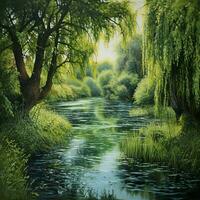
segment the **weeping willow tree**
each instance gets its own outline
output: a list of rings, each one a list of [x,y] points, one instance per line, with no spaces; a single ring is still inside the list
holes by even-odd
[[[67,71],[67,66],[71,65],[76,66],[80,65],[83,66],[93,51],[94,44],[102,34],[109,38],[117,28],[125,35],[131,33],[134,16],[130,10],[128,1],[124,0],[120,1],[104,0],[106,1],[98,0],[33,0],[29,1],[25,0],[8,0],[0,3],[0,33],[3,37],[4,42],[0,50],[10,49],[13,53],[15,61],[15,65],[19,75],[19,80],[22,97],[23,109],[28,112],[34,106],[46,97],[51,89],[53,82],[53,78],[60,67],[65,66]],[[43,85],[41,82],[41,75],[45,69],[46,73],[46,81]]]
[[[157,80],[156,92],[155,97],[157,105],[171,105],[178,117],[183,113],[191,115],[199,119],[200,117],[200,1],[198,0],[152,0],[146,0],[147,10],[145,25],[144,50],[144,65],[147,70],[150,77]]]

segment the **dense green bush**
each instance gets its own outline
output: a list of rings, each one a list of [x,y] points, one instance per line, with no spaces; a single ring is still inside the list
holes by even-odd
[[[49,95],[48,96],[47,100],[50,101],[66,100],[72,100],[76,98],[76,94],[74,92],[71,87],[70,87],[66,84],[54,84],[51,90]]]
[[[103,71],[98,77],[98,81],[102,89],[104,89],[105,85],[106,87],[112,79],[114,75],[113,71],[109,70],[105,70],[107,71]]]
[[[89,77],[85,77],[84,79],[84,83],[89,87],[91,96],[95,97],[100,96],[101,96],[101,90],[99,86],[95,81],[93,78]]]
[[[97,70],[98,74],[102,73],[103,71],[112,70],[113,68],[113,66],[109,63],[105,62],[97,66]]]
[[[142,79],[139,83],[137,87],[133,97],[134,99],[136,104],[141,105],[147,105],[151,104],[150,105],[154,103],[154,97],[155,85],[155,81],[147,77],[146,77]]]
[[[127,100],[131,100],[134,92],[137,85],[138,79],[136,74],[128,74],[125,72],[124,72],[120,74],[115,74],[113,75],[111,80],[108,83],[108,84],[103,87],[104,96],[109,99],[118,100],[116,99]],[[106,82],[105,80],[104,82]]]
[[[61,144],[66,140],[63,139],[70,135],[70,130],[71,126],[69,122],[53,112],[46,109],[37,107],[30,112],[30,117],[23,117],[19,116],[13,121],[9,121],[3,124],[0,128],[0,138],[6,137],[15,142],[20,148],[24,149],[26,153],[32,154],[38,151],[44,151],[51,148],[56,145]]]

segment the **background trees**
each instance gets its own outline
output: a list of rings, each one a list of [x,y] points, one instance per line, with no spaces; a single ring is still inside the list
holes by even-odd
[[[126,35],[133,30],[133,16],[130,11],[128,1],[115,2],[111,1],[91,0],[86,1],[82,0],[78,1],[74,0],[35,0],[31,1],[21,0],[9,0],[0,4],[1,18],[0,23],[2,39],[1,43],[2,51],[7,48],[11,49],[13,53],[17,70],[19,74],[20,89],[23,99],[24,108],[27,112],[35,105],[48,95],[53,83],[53,78],[58,68],[68,63],[72,65],[77,65],[86,62],[93,51],[93,44],[103,32],[108,39],[117,27]],[[42,86],[41,82],[41,75],[45,70],[47,71],[46,80]]]

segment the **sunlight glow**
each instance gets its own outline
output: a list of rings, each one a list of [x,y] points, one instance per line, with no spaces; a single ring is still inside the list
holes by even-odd
[[[119,44],[121,40],[121,37],[118,35],[120,34],[115,34],[115,35],[107,44],[102,38],[97,45],[97,51],[94,57],[95,62],[99,63],[107,61],[113,63],[115,63],[117,59],[118,55],[117,54],[117,47]],[[136,30],[139,34],[140,33],[142,32],[143,20],[143,16],[144,0],[131,0],[132,3],[137,14],[136,23]]]
[[[117,53],[116,50],[117,46],[119,43],[119,38],[115,36],[115,37],[112,38],[109,43],[107,43],[103,40],[100,40],[98,44],[98,48],[97,53],[95,57],[96,62],[99,63],[106,61],[114,63],[117,57]]]

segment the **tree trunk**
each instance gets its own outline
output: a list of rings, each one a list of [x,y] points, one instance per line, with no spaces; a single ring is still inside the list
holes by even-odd
[[[40,90],[39,85],[38,83],[31,79],[30,79],[23,84],[22,82],[21,87],[21,93],[23,98],[23,102],[21,103],[23,103],[22,110],[23,112],[27,113],[38,103],[39,103]]]

